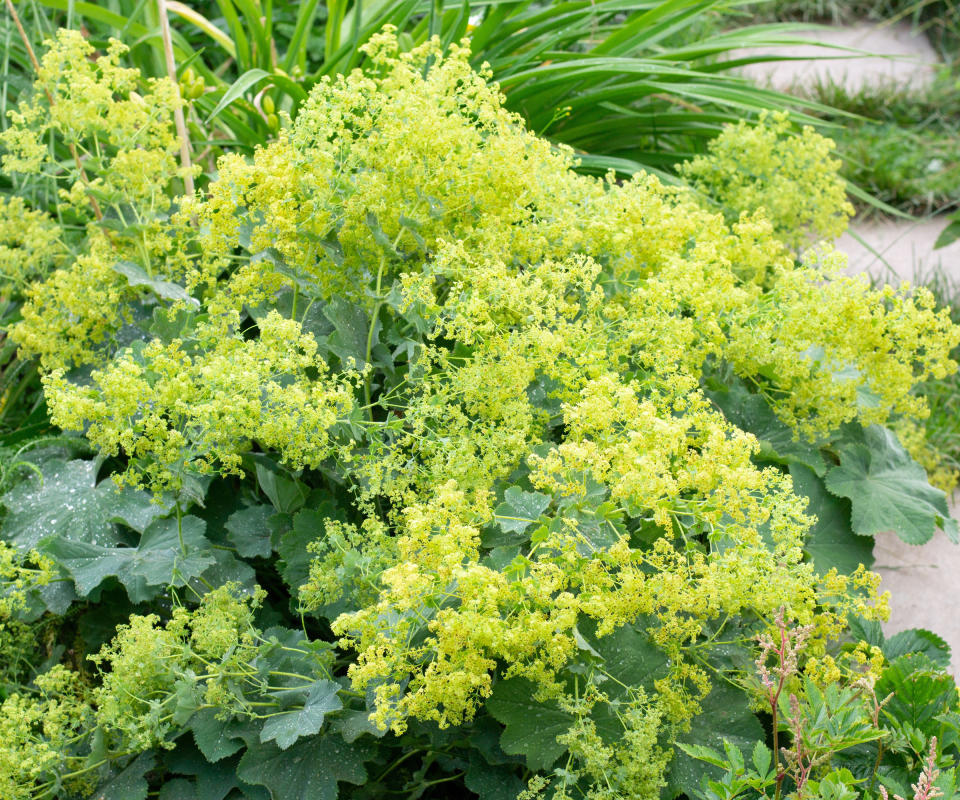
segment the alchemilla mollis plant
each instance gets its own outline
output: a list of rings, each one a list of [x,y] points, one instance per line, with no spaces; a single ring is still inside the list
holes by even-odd
[[[957,369],[948,357],[960,334],[924,289],[869,287],[828,244],[851,214],[826,140],[777,116],[730,129],[685,169],[697,193],[640,173],[627,182],[578,175],[575,155],[527,132],[486,75],[470,69],[467,43],[443,48],[437,39],[405,52],[389,28],[365,46],[372,68],[318,83],[297,117],[251,157],[225,155],[200,191],[185,196],[172,113],[181,101],[173,84],[124,67],[120,42],[99,52],[77,32],[62,31],[46,45],[32,98],[14,111],[2,137],[4,171],[25,197],[54,186],[53,207],[32,209],[15,193],[0,204],[4,294],[19,310],[7,334],[40,366],[50,420],[66,434],[22,449],[4,479],[0,611],[0,793],[5,798],[273,798],[277,800],[476,796],[484,798],[879,797],[937,770],[938,787],[956,780],[960,716],[944,643],[925,631],[885,639],[878,628],[888,605],[870,568],[873,534],[891,529],[915,544],[954,528],[940,493],[890,430],[927,412],[915,385]]]

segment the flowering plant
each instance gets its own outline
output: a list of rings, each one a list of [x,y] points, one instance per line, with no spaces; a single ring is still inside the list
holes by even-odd
[[[955,531],[940,493],[886,425],[925,414],[917,383],[956,368],[948,356],[960,335],[923,289],[872,288],[843,274],[844,257],[823,243],[797,256],[800,245],[838,231],[849,212],[825,141],[808,129],[794,139],[781,118],[765,118],[751,135],[768,160],[746,186],[733,127],[689,170],[713,199],[640,174],[624,183],[577,174],[574,153],[542,141],[505,110],[497,87],[469,67],[467,47],[431,41],[405,53],[389,28],[365,46],[372,68],[318,84],[295,120],[250,159],[227,154],[204,192],[180,195],[172,114],[180,99],[163,80],[142,87],[116,42],[99,58],[78,33],[61,32],[43,57],[35,98],[17,111],[2,138],[5,170],[62,181],[62,211],[84,222],[82,237],[48,238],[57,223],[31,211],[27,252],[3,287],[21,306],[8,335],[40,364],[51,421],[68,434],[27,450],[3,497],[4,670],[0,781],[4,797],[235,797],[301,800],[472,792],[482,797],[649,798],[701,792],[704,746],[750,746],[766,736],[760,719],[772,682],[752,677],[758,636],[780,634],[788,617],[804,630],[780,671],[781,695],[809,703],[850,701],[822,688],[838,681],[885,681],[901,661],[867,630],[886,612],[871,564],[871,535],[891,527],[912,542]],[[921,725],[892,768],[910,769],[909,749],[937,735],[941,754],[957,751],[956,696],[946,691],[933,734]],[[919,635],[899,653],[943,660],[942,644]],[[856,740],[885,769],[883,743],[903,727]],[[793,166],[768,190],[771,158]],[[77,161],[56,158],[64,142],[78,153]]]

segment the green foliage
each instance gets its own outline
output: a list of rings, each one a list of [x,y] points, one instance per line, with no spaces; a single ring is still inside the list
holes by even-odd
[[[886,663],[878,675],[838,675],[822,689],[809,678],[797,680],[798,657],[809,631],[789,630],[782,617],[778,620],[780,645],[769,639],[763,650],[775,656],[776,665],[770,671],[762,660],[757,663],[773,716],[774,752],[760,739],[751,748],[725,739],[722,749],[693,743],[679,745],[689,756],[718,770],[714,776],[704,776],[693,794],[707,800],[770,797],[841,797],[850,799],[905,796],[904,786],[910,783],[916,798],[955,795],[957,757],[957,687],[952,676],[935,667],[924,652],[933,644],[927,631],[907,631],[886,642],[876,622],[852,621],[853,633],[873,642],[875,657],[884,648],[878,663]],[[790,746],[776,750],[778,732],[790,737]]]
[[[10,336],[37,363],[53,422],[97,452],[83,459],[63,442],[29,450],[5,477],[0,557],[0,649],[6,668],[0,716],[0,795],[13,798],[192,796],[285,800],[456,796],[646,800],[700,792],[703,758],[718,786],[749,773],[751,791],[810,780],[825,797],[848,797],[865,761],[896,790],[936,735],[942,755],[956,751],[957,697],[938,641],[922,633],[884,641],[872,624],[886,613],[876,576],[866,572],[878,506],[901,536],[914,539],[948,526],[942,500],[884,424],[926,412],[915,386],[956,369],[948,357],[960,334],[924,290],[875,289],[842,275],[843,257],[823,247],[797,261],[798,236],[843,219],[846,207],[832,163],[800,169],[825,142],[786,135],[785,120],[766,117],[748,138],[764,163],[737,188],[739,205],[818,195],[823,206],[796,227],[749,206],[726,219],[700,197],[641,173],[624,182],[577,173],[574,154],[531,133],[464,47],[436,37],[416,46],[390,29],[372,34],[358,57],[368,70],[315,83],[294,122],[253,154],[226,153],[199,193],[180,194],[170,86],[123,66],[118,43],[97,59],[81,36],[65,32],[50,41],[36,86],[3,136],[12,183],[62,185],[64,210],[78,226],[57,236],[65,250],[21,288]],[[664,38],[698,4],[676,2],[630,10],[619,29],[607,31],[597,59],[619,59],[636,36]],[[232,3],[218,3],[228,35],[207,31],[249,69],[274,69],[269,16],[245,27]],[[728,135],[697,171],[725,175],[750,158]],[[490,7],[475,35],[510,25],[541,7]],[[342,50],[348,7],[331,2],[325,47]],[[304,42],[317,5],[308,3],[285,35]],[[771,147],[794,166],[791,183],[770,171]],[[468,24],[437,5],[423,27]],[[131,180],[137,158],[157,167],[152,183]],[[874,686],[890,686],[897,700],[881,704]],[[84,159],[60,158],[72,143]]]
[[[872,427],[857,433],[858,442],[840,445],[839,456],[840,464],[828,472],[825,482],[826,488],[833,494],[850,499],[852,503],[852,529],[857,535],[873,535],[893,528],[904,541],[912,544],[922,544],[930,539],[937,527],[943,527],[957,541],[956,521],[951,520],[944,492],[929,486],[925,471],[911,459],[890,431]]]
[[[843,173],[849,180],[889,206],[909,214],[922,215],[947,212],[957,202],[960,173],[955,157],[960,132],[956,123],[958,109],[955,68],[945,65],[930,82],[921,86],[901,86],[891,85],[865,86],[854,91],[828,82],[815,86],[812,93],[825,105],[857,115],[854,119],[841,119],[831,112],[824,115],[825,121],[843,124],[831,131],[844,161]],[[864,214],[872,210],[870,206],[862,203]]]
[[[807,513],[816,517],[816,522],[808,533],[805,548],[817,569],[824,572],[833,567],[846,574],[855,571],[859,565],[873,566],[873,542],[860,531],[855,531],[852,526],[850,505],[843,496],[832,496],[821,480],[808,468],[799,463],[789,466],[796,494],[809,498]]]
[[[273,800],[335,800],[338,795],[338,782],[343,781],[354,784],[363,784],[368,778],[363,766],[364,748],[339,742],[331,736],[301,742],[285,751],[272,744],[256,745],[248,749],[238,765],[238,777],[251,784],[270,787]]]
[[[777,92],[759,89],[732,72],[736,64],[722,56],[744,48],[776,47],[796,41],[791,24],[752,25],[729,33],[719,21],[729,18],[739,4],[725,0],[659,0],[655,2],[532,2],[520,0],[496,3],[456,0],[388,0],[384,2],[260,3],[255,0],[218,0],[170,6],[174,54],[195,158],[213,170],[216,158],[233,143],[249,150],[277,133],[287,117],[295,119],[314,86],[325,78],[373,66],[362,47],[387,24],[395,26],[407,49],[437,35],[445,47],[469,34],[474,42],[473,67],[487,64],[506,91],[508,108],[524,116],[531,129],[585,153],[584,165],[597,173],[612,167],[628,175],[640,168],[671,171],[676,160],[697,152],[727,124],[769,108],[788,109],[801,120],[819,104],[788,99]],[[75,27],[83,23],[102,42],[112,37],[137,40],[132,56],[144,75],[166,77],[154,3],[119,0],[107,8],[98,3],[44,0],[30,6],[35,29],[46,35],[60,25]],[[30,69],[25,54],[10,71],[23,86],[29,84]]]
[[[5,537],[22,548],[34,548],[40,541],[71,540],[96,545],[116,544],[117,530],[111,523],[121,522],[141,533],[156,518],[169,512],[170,506],[152,502],[150,495],[130,490],[119,490],[111,480],[96,482],[97,465],[87,459],[65,460],[57,454],[41,460],[1,499],[8,512],[4,524]]]

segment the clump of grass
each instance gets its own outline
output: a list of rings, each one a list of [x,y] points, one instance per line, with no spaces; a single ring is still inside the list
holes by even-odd
[[[824,113],[821,118],[830,126],[823,132],[835,139],[845,164],[843,175],[854,185],[885,204],[912,215],[944,214],[960,204],[960,2],[939,0],[770,0],[747,6],[754,18],[842,24],[866,20],[884,22],[907,21],[939,47],[944,64],[934,80],[919,86],[889,82],[868,84],[854,89],[828,82],[806,87],[798,93],[842,113]],[[859,211],[865,216],[876,212],[877,205],[862,203]]]
[[[811,88],[819,102],[861,116],[861,120],[848,120],[830,131],[845,162],[844,176],[878,199],[908,213],[925,215],[945,212],[960,203],[960,94],[956,80],[945,69],[932,84],[919,90],[899,85],[868,85],[854,91],[828,82]]]
[[[851,126],[834,137],[845,160],[844,176],[878,199],[908,213],[923,215],[942,212],[960,201],[960,164],[957,160],[958,139],[935,131],[923,130],[918,131],[888,123]]]

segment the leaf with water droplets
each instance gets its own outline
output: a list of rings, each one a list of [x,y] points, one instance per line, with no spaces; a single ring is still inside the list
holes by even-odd
[[[147,796],[149,786],[145,776],[154,766],[156,758],[153,752],[148,751],[139,756],[115,777],[99,790],[93,793],[91,800],[144,800]]]
[[[228,540],[236,547],[239,555],[246,558],[255,557],[269,557],[271,553],[271,532],[268,520],[275,514],[273,506],[261,504],[240,509],[231,514],[225,525]]]
[[[204,535],[206,523],[195,516],[184,516],[180,522],[175,518],[157,520],[146,529],[128,572],[135,577],[142,577],[148,585],[183,586],[192,578],[199,576],[205,569],[215,563],[209,544]]]
[[[301,737],[316,735],[320,730],[327,714],[341,709],[343,704],[338,695],[340,687],[336,682],[323,679],[313,684],[302,708],[296,709],[270,717],[265,724],[260,735],[261,742],[275,741],[281,749],[287,749]]]
[[[156,596],[160,590],[149,587],[183,586],[192,578],[196,577],[215,562],[203,533],[206,524],[196,517],[188,516],[182,519],[182,530],[178,532],[177,519],[157,520],[147,528],[138,547],[109,547],[63,538],[45,539],[41,549],[65,568],[74,580],[77,592],[81,596],[87,596],[109,577],[115,577],[124,585],[132,602],[143,602]]]
[[[150,494],[127,487],[120,490],[110,479],[96,483],[97,464],[90,460],[68,460],[53,458],[39,464],[40,475],[31,471],[0,499],[8,511],[2,527],[3,538],[24,549],[35,548],[42,539],[60,538],[102,546],[113,546],[120,541],[115,523],[122,522],[140,533],[155,519],[170,512],[169,503],[154,503]]]
[[[135,531],[142,534],[151,523],[170,514],[174,507],[174,500],[166,493],[158,499],[148,492],[135,490],[128,487],[118,488],[112,478],[106,478],[97,485],[96,492],[101,504],[105,509],[109,521],[124,524]]]
[[[237,773],[240,779],[251,784],[264,786],[270,791],[272,800],[336,800],[338,793],[338,782],[346,782],[358,785],[365,783],[367,776],[363,764],[367,748],[358,744],[348,744],[338,736],[330,734],[301,739],[288,749],[282,750],[272,742],[253,745],[248,749],[239,763]]]
[[[533,699],[536,686],[524,678],[512,678],[497,683],[486,705],[493,717],[506,726],[500,741],[503,751],[509,754],[525,756],[529,768],[536,771],[549,769],[566,750],[565,746],[557,742],[557,737],[567,732],[574,721],[574,717],[554,705],[539,702]]]
[[[56,538],[45,543],[42,551],[63,566],[73,579],[77,594],[81,597],[87,596],[109,577],[124,575],[136,549],[108,547],[62,538]]]
[[[192,732],[195,743],[205,758],[211,762],[217,762],[238,752],[244,745],[243,739],[256,736],[256,723],[251,720],[232,720],[224,721],[218,718],[219,709],[207,708],[195,713],[190,721],[189,728]]]

